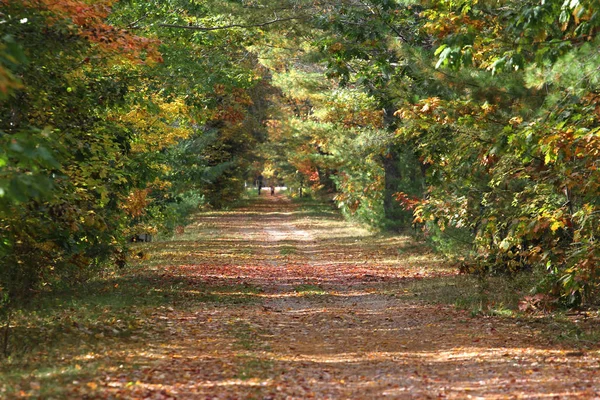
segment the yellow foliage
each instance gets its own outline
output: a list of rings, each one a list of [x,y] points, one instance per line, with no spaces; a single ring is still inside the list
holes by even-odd
[[[131,108],[129,112],[125,114],[115,115],[114,119],[128,126],[133,128],[136,134],[132,144],[131,151],[134,153],[142,153],[155,151],[159,151],[175,144],[179,141],[187,138],[194,132],[188,123],[189,110],[181,98],[169,103],[155,96],[150,99],[157,107],[157,112],[151,112],[146,108],[138,105]]]
[[[158,176],[155,180],[148,185],[149,188],[160,190],[166,190],[172,186],[172,182],[161,180]]]
[[[6,69],[0,66],[0,96],[3,95],[5,96],[13,90],[20,89],[24,86]]]
[[[141,190],[138,189],[130,193],[126,199],[123,208],[131,217],[136,217],[142,215],[144,212],[144,210],[150,201],[148,198],[149,189],[145,189]]]
[[[271,163],[267,163],[264,168],[262,174],[265,178],[270,178],[274,176],[275,171],[273,166]]]

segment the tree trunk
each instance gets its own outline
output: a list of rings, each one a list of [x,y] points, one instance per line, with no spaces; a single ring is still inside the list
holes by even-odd
[[[7,312],[5,330],[4,328],[3,343],[3,354],[5,358],[8,357],[9,353],[9,344],[10,326],[11,310],[9,309],[8,308]]]
[[[398,153],[393,149],[390,150],[383,160],[384,176],[384,182],[385,186],[384,193],[384,211],[386,219],[393,220],[397,217],[398,204],[393,195],[398,191],[398,185],[401,179],[401,173],[398,167]]]

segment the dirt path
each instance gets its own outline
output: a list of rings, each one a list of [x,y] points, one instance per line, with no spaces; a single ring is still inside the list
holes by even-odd
[[[153,312],[156,331],[144,347],[133,354],[114,350],[108,357],[127,357],[137,368],[108,372],[99,382],[102,395],[128,398],[267,399],[492,398],[600,398],[600,355],[597,348],[582,351],[564,348],[543,338],[535,327],[505,319],[473,317],[452,307],[428,304],[406,288],[415,280],[437,279],[453,273],[431,256],[418,253],[407,238],[376,237],[347,223],[325,209],[318,213],[303,212],[283,197],[267,197],[235,211],[210,213],[199,217],[178,240],[156,247],[152,268],[165,279],[183,279],[191,283],[190,296],[195,297],[194,284],[201,286],[203,295],[227,296],[227,302],[209,301],[183,307],[176,304]]]

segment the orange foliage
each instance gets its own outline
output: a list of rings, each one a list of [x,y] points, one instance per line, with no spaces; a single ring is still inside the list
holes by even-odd
[[[403,209],[408,210],[413,210],[415,209],[417,205],[421,204],[422,200],[416,197],[407,195],[406,193],[402,192],[398,192],[394,194],[394,198],[400,203]]]
[[[243,121],[245,117],[245,113],[233,106],[227,105],[229,106],[222,106],[218,108],[214,119],[226,121],[234,124]]]
[[[116,2],[112,0],[95,1],[89,4],[83,1],[71,0],[5,0],[1,3],[10,3],[15,1],[33,9],[48,10],[54,14],[55,18],[49,18],[49,22],[55,22],[61,19],[69,19],[78,29],[80,35],[93,43],[97,44],[100,49],[109,53],[118,53],[132,60],[139,60],[143,58],[147,62],[162,62],[162,57],[158,50],[159,40],[133,35],[124,29],[117,28],[106,23],[105,19],[110,15],[112,4]]]
[[[329,114],[324,120],[325,122],[340,123],[346,128],[363,127],[382,128],[384,125],[383,119],[384,113],[382,110],[378,110],[362,109],[356,110],[349,104],[342,105],[334,103],[329,103],[333,108]]]
[[[213,92],[215,99],[219,104],[213,114],[211,119],[225,121],[234,124],[242,122],[246,117],[246,108],[252,105],[253,101],[247,91],[242,88],[236,88],[228,89],[224,84],[215,84],[213,87]]]

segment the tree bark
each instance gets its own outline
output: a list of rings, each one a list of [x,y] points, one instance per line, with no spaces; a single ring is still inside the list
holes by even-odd
[[[395,220],[398,205],[393,195],[398,191],[398,184],[401,179],[401,173],[398,167],[398,154],[394,149],[390,149],[388,153],[383,159],[384,175],[384,183],[385,187],[384,192],[384,211],[386,219]]]

